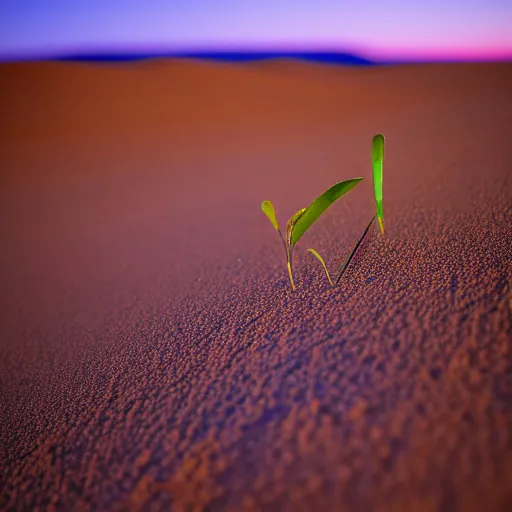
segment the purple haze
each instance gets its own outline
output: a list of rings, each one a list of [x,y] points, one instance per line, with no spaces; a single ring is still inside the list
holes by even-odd
[[[356,53],[371,59],[465,60],[512,59],[512,2],[508,0],[467,1],[433,0],[400,1],[362,0],[348,2],[343,0],[166,0],[49,0],[42,2],[31,0],[3,0],[0,5],[0,59],[40,58],[82,53],[120,52],[171,53],[202,51],[340,51]]]

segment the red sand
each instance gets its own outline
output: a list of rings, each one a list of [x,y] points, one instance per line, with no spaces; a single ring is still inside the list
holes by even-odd
[[[0,508],[11,510],[225,510],[504,510],[512,506],[512,289],[511,64],[415,66],[348,69],[286,63],[241,66],[161,61],[132,66],[61,63],[3,64],[0,68],[1,252],[0,439],[1,443]],[[288,285],[281,243],[260,211],[261,200],[273,199],[280,223],[334,182],[361,175],[367,179],[326,213],[298,244],[296,272],[299,290],[293,294]],[[387,136],[384,188],[387,235],[383,239],[374,228],[338,288],[330,290],[319,265],[304,249],[315,246],[334,272],[373,214],[370,160],[371,137],[378,131]]]

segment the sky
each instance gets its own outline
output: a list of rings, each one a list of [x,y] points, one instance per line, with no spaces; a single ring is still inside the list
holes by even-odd
[[[343,51],[378,60],[397,59],[441,60],[445,59],[476,60],[512,59],[512,0],[293,0],[14,0],[0,0],[0,59],[5,60],[61,56],[83,53],[109,53],[130,52],[173,53],[201,51]]]

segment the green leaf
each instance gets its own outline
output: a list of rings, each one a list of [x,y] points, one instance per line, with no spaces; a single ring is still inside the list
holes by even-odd
[[[308,208],[302,208],[293,214],[293,215],[289,220],[287,224],[287,241],[289,248],[292,244],[291,241],[294,228],[299,219],[303,216],[307,209]]]
[[[277,219],[275,213],[274,207],[271,201],[270,200],[266,200],[262,202],[261,207],[262,211],[268,218],[272,224],[276,231],[279,231],[279,227]]]
[[[383,172],[384,150],[384,137],[382,134],[378,134],[373,137],[372,146],[372,157],[373,175],[374,191],[376,206],[376,214],[382,234],[384,234],[383,200]]]
[[[295,223],[291,236],[291,245],[295,245],[303,235],[311,226],[327,209],[330,206],[340,197],[345,194],[357,185],[363,178],[361,177],[343,181],[335,184],[321,195],[309,206],[301,217]]]
[[[327,277],[331,286],[335,286],[334,285],[331,278],[325,263],[323,259],[319,253],[315,250],[316,249],[311,248],[306,249],[312,254],[319,260],[323,267],[325,271]]]

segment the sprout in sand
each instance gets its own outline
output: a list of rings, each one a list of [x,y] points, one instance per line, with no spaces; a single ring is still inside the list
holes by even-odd
[[[279,227],[272,202],[268,200],[262,202],[261,208],[264,214],[268,217],[274,228],[279,233],[284,246],[287,262],[287,268],[292,289],[296,289],[293,276],[292,261],[292,249],[311,226],[335,201],[356,186],[363,178],[359,177],[336,183],[322,194],[307,208],[301,208],[288,220],[285,239]],[[382,185],[383,181],[384,137],[381,133],[373,136],[372,145],[372,155],[373,179],[376,213],[371,219],[338,275],[336,282],[337,285],[368,232],[375,219],[377,218],[382,234],[384,234],[383,199]],[[320,254],[313,248],[307,248],[309,252],[318,259],[324,269],[330,285],[334,285],[324,260]]]
[[[376,215],[371,219],[338,275],[336,282],[337,285],[351,261],[368,232],[375,218],[378,220],[381,232],[384,236],[383,198],[383,172],[384,150],[384,137],[382,134],[378,134],[373,137],[372,144],[372,156],[373,178],[374,192],[376,207]]]
[[[293,277],[292,262],[292,249],[304,234],[319,217],[339,198],[348,192],[358,184],[364,178],[355,178],[337,183],[322,194],[307,208],[303,208],[297,211],[289,220],[287,224],[286,241],[279,227],[272,202],[267,200],[262,202],[261,208],[264,214],[268,217],[274,228],[279,234],[283,242],[286,254],[287,262],[287,268],[292,289],[296,288]],[[332,283],[325,264],[319,254],[313,250],[315,255],[320,259],[326,271],[330,282]]]
[[[383,172],[384,150],[384,137],[381,133],[374,136],[372,143],[372,159],[373,175],[374,191],[376,206],[376,214],[382,234],[384,235],[383,199]]]

